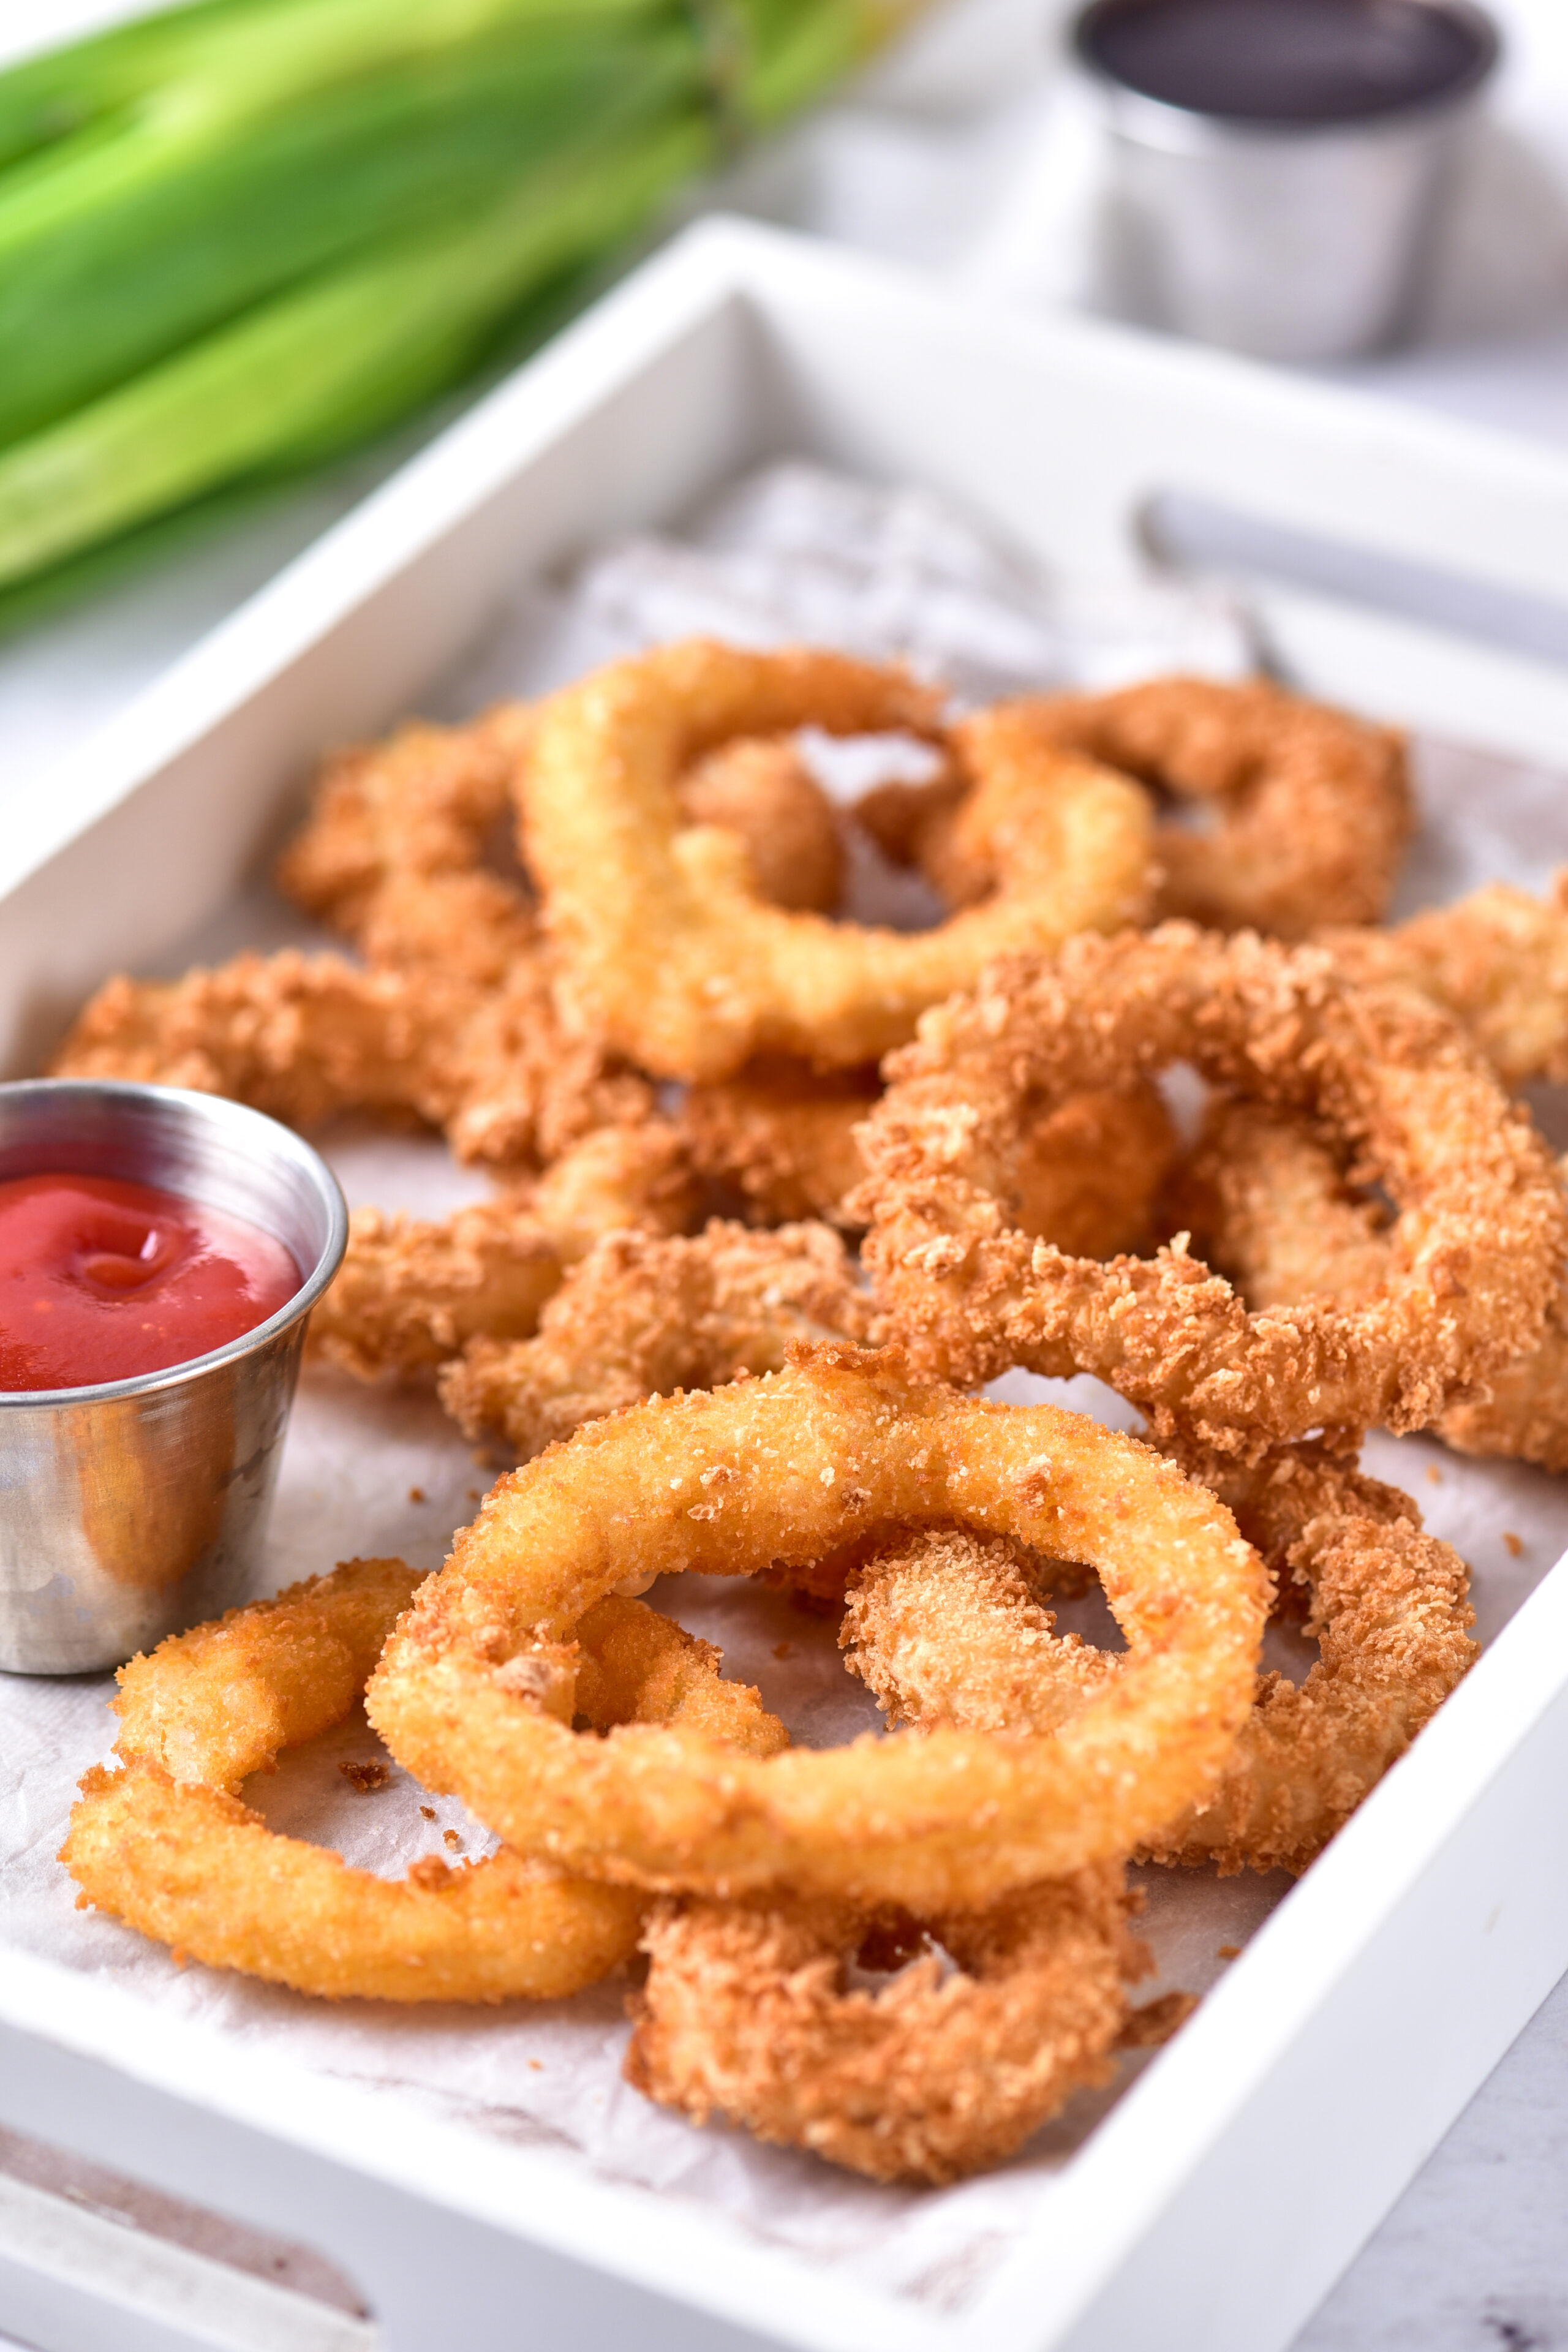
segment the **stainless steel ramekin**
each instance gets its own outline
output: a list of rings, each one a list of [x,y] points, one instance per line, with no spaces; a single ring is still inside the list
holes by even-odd
[[[258,1113],[217,1097],[147,1085],[63,1079],[0,1084],[0,1181],[43,1172],[91,1173],[153,1185],[243,1218],[282,1241],[301,1269],[301,1286],[286,1306],[254,1330],[184,1365],[102,1384],[42,1391],[0,1391],[0,1669],[44,1675],[103,1669],[244,1597],[262,1542],[309,1313],[340,1265],[347,1237],[346,1209],[331,1171],[300,1137]]]
[[[1418,310],[1456,154],[1500,52],[1495,26],[1472,0],[1420,0],[1468,31],[1470,64],[1447,87],[1422,100],[1346,120],[1275,121],[1228,118],[1152,98],[1119,80],[1099,61],[1095,40],[1108,17],[1147,5],[1147,0],[1090,0],[1073,24],[1072,51],[1099,99],[1109,147],[1100,259],[1111,303],[1139,321],[1261,358],[1300,363],[1346,358],[1393,344],[1407,332]]]

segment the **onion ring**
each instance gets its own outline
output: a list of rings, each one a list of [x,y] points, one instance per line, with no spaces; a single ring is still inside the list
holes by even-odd
[[[1533,1079],[1568,1081],[1568,869],[1562,870],[1545,901],[1505,883],[1488,886],[1448,906],[1428,910],[1389,930],[1328,929],[1316,935],[1351,977],[1365,983],[1403,986],[1443,1006],[1464,1024],[1507,1084],[1517,1087]]]
[[[334,956],[308,957],[288,949],[268,958],[247,953],[216,970],[195,969],[174,982],[111,979],[87,1005],[51,1066],[54,1075],[130,1078],[227,1095],[298,1127],[345,1109],[412,1114],[444,1129],[458,1158],[506,1166],[550,1161],[591,1129],[647,1117],[653,1095],[646,1081],[614,1065],[587,1042],[562,1033],[546,961],[521,958],[502,987],[480,989],[420,971],[363,971]]]
[[[518,761],[525,755],[533,719],[525,706],[503,705],[462,729],[406,725],[384,742],[344,750],[324,764],[309,820],[279,859],[276,879],[286,896],[353,942],[372,966],[433,969],[479,985],[499,985],[518,960],[542,948],[536,912],[521,881],[485,868],[486,846],[505,822]]]
[[[833,806],[789,738],[738,738],[711,751],[679,778],[677,791],[687,824],[720,827],[738,836],[746,847],[756,888],[768,903],[787,910],[831,913],[842,896],[845,875],[844,848]]]
[[[872,1333],[875,1313],[837,1234],[824,1224],[796,1224],[764,1233],[717,1221],[689,1240],[625,1233],[606,1238],[574,1268],[540,1314],[537,1336],[518,1342],[476,1339],[439,1378],[441,1402],[471,1437],[499,1432],[524,1460],[588,1423],[661,1393],[722,1384],[742,1372],[782,1370],[791,1344],[830,1336],[863,1340]]]
[[[657,1904],[643,1935],[651,1963],[624,2071],[628,2082],[701,2125],[717,2113],[767,2141],[799,2147],[877,2179],[946,2183],[1004,2159],[1078,2089],[1104,2082],[1128,2016],[1125,1985],[1149,1969],[1147,1950],[1129,1933],[1122,1869],[1109,1862],[1023,1892],[997,1907],[931,1922],[931,1936],[952,1959],[954,1974],[904,1922],[900,1939],[927,1948],[882,1989],[847,1989],[845,1976],[876,1927],[864,1914],[835,1904],[718,1905],[691,1899]]]
[[[1465,1563],[1449,1545],[1423,1532],[1418,1510],[1409,1497],[1307,1444],[1278,1449],[1251,1469],[1212,1453],[1184,1454],[1184,1467],[1220,1496],[1285,1589],[1309,1595],[1307,1630],[1322,1652],[1300,1688],[1275,1673],[1261,1676],[1256,1701],[1212,1795],[1142,1842],[1149,1859],[1237,1870],[1305,1869],[1449,1694],[1475,1658]],[[892,1722],[1038,1734],[1056,1729],[1121,1676],[1123,1659],[1059,1633],[1015,1546],[941,1528],[908,1538],[868,1560],[850,1580],[841,1643]]]
[[[1297,1305],[1317,1297],[1349,1305],[1376,1295],[1391,1275],[1391,1250],[1384,1215],[1349,1185],[1331,1151],[1300,1122],[1277,1118],[1252,1105],[1221,1103],[1212,1109],[1175,1195],[1209,1258],[1255,1307]],[[1546,1328],[1537,1345],[1491,1374],[1484,1394],[1449,1408],[1434,1425],[1444,1441],[1463,1454],[1526,1460],[1555,1473],[1568,1468],[1568,1288],[1563,1288],[1550,1304]],[[1568,1161],[1559,1165],[1559,1179],[1568,1190]]]
[[[1423,1427],[1542,1333],[1568,1246],[1568,1212],[1545,1148],[1454,1024],[1433,1006],[1350,987],[1323,952],[1170,924],[1145,937],[1073,940],[1054,965],[1025,957],[998,963],[977,990],[927,1014],[917,1044],[891,1064],[892,1084],[861,1132],[869,1179],[849,1205],[870,1223],[865,1255],[890,1328],[922,1372],[977,1384],[1016,1364],[1047,1375],[1091,1371],[1147,1409],[1159,1430],[1184,1425],[1207,1444],[1239,1453],[1313,1431]],[[1395,1276],[1377,1297],[1348,1308],[1321,1304],[1250,1314],[1228,1284],[1187,1253],[1185,1234],[1152,1260],[1070,1257],[1010,1225],[1009,1196],[1028,1109],[1090,1087],[1128,1080],[1186,1058],[1211,1082],[1325,1122],[1397,1202]]]
[[[786,1372],[715,1392],[655,1402],[595,1424],[501,1481],[388,1645],[366,1697],[369,1715],[400,1761],[463,1799],[510,1843],[593,1874],[655,1889],[737,1895],[776,1887],[932,1914],[985,1905],[1017,1887],[1121,1853],[1211,1787],[1249,1706],[1267,1594],[1265,1572],[1221,1505],[1146,1449],[1055,1408],[1007,1409],[910,1381],[896,1360],[842,1345],[799,1351]],[[683,1569],[731,1575],[813,1560],[883,1524],[956,1519],[1080,1558],[1100,1571],[1132,1654],[1114,1693],[1046,1741],[950,1732],[858,1741],[846,1749],[750,1758],[687,1728],[626,1726],[595,1741],[570,1731],[572,1643],[585,1611],[616,1583]],[[524,1672],[563,1692],[553,1709],[515,1695]]]
[[[494,870],[486,860],[504,824],[534,730],[535,714],[528,706],[503,703],[461,729],[409,724],[381,743],[352,747],[326,761],[308,819],[278,862],[276,879],[284,895],[352,941],[374,968],[431,968],[479,985],[500,985],[520,959],[544,951],[528,877]],[[763,895],[784,906],[832,908],[842,887],[843,852],[831,804],[789,742],[741,740],[723,747],[680,779],[680,798],[689,822],[721,825],[745,842]]]
[[[879,1095],[878,1081],[864,1072],[815,1074],[798,1063],[754,1065],[733,1078],[689,1088],[679,1119],[695,1169],[740,1192],[750,1222],[772,1224],[807,1215],[853,1226],[846,1202],[867,1173],[856,1130]],[[1076,1097],[1031,1127],[1019,1158],[1016,1219],[1021,1228],[1074,1253],[1098,1257],[1142,1245],[1152,1237],[1157,1195],[1177,1152],[1176,1137],[1157,1088],[1141,1085]]]
[[[739,1195],[747,1221],[768,1225],[816,1216],[838,1223],[841,1202],[865,1174],[854,1130],[878,1097],[880,1086],[874,1068],[818,1073],[804,1063],[776,1057],[752,1064],[733,1076],[689,1087],[678,1117],[694,1167]]]
[[[558,1998],[595,1981],[631,1955],[638,1933],[639,1906],[618,1889],[563,1878],[506,1852],[460,1870],[428,1855],[400,1882],[348,1867],[335,1853],[274,1832],[233,1794],[246,1777],[349,1715],[390,1629],[423,1580],[397,1560],[359,1561],[169,1641],[121,1670],[120,1770],[94,1767],[84,1778],[61,1856],[81,1890],[78,1902],[108,1911],[177,1952],[316,1995],[418,2001]]]
[[[563,982],[584,1026],[657,1076],[694,1080],[726,1076],[762,1052],[795,1054],[823,1067],[862,1065],[910,1035],[920,1010],[973,976],[985,958],[1008,945],[1049,944],[1089,924],[1111,928],[1141,912],[1147,883],[1149,813],[1145,797],[1126,780],[1063,754],[995,739],[987,756],[1028,774],[1034,817],[1005,884],[992,902],[927,933],[900,935],[769,908],[759,898],[750,861],[719,828],[683,826],[676,783],[686,763],[739,734],[773,733],[811,722],[837,732],[896,729],[935,732],[935,698],[906,675],[821,653],[764,654],[695,641],[615,665],[554,698],[541,713],[521,797],[527,858],[542,888]]]
[[[1384,911],[1415,815],[1401,735],[1258,680],[1237,684],[1178,676],[1100,694],[1068,694],[1031,699],[1009,708],[1042,736],[1216,812],[1210,833],[1167,821],[1157,829],[1154,855],[1163,872],[1156,912],[1227,931],[1246,927],[1299,940],[1324,923],[1375,923]]]
[[[311,1315],[308,1349],[368,1381],[388,1371],[406,1373],[445,1362],[479,1335],[500,1340],[529,1337],[568,1269],[605,1234],[631,1228],[677,1233],[694,1222],[699,1205],[681,1137],[667,1123],[652,1118],[637,1125],[598,1129],[558,1160],[534,1183],[429,1222],[362,1208],[351,1215],[348,1248],[340,1272]]]

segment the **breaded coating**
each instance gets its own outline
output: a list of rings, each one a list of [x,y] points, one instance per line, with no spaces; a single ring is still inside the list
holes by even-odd
[[[331,1851],[274,1832],[232,1792],[249,1773],[270,1769],[279,1754],[342,1722],[353,1706],[388,1633],[423,1580],[399,1560],[359,1560],[170,1640],[121,1671],[119,1769],[93,1767],[83,1779],[61,1857],[90,1904],[188,1957],[326,1998],[479,2001],[559,1998],[598,1979],[630,1955],[638,1929],[641,1906],[623,1890],[570,1880],[506,1851],[458,1871],[427,1854],[399,1882],[348,1866]]]
[[[1389,930],[1328,929],[1314,934],[1352,978],[1364,982],[1405,987],[1442,1005],[1464,1024],[1508,1085],[1537,1080],[1568,1081],[1568,868],[1563,868],[1543,901],[1509,884],[1493,883],[1447,907],[1430,909]]]
[[[865,1173],[854,1131],[881,1090],[875,1068],[818,1073],[801,1062],[773,1056],[752,1064],[733,1076],[689,1087],[679,1116],[695,1168],[741,1195],[748,1220],[766,1225],[817,1216],[838,1223],[840,1203]]]
[[[752,1221],[772,1224],[797,1216],[820,1216],[847,1228],[856,1223],[845,1202],[866,1173],[856,1130],[880,1094],[879,1081],[871,1072],[813,1073],[799,1063],[757,1063],[733,1078],[689,1088],[679,1118],[697,1169],[742,1193]],[[1016,1169],[1015,1218],[1019,1228],[1076,1254],[1100,1257],[1142,1246],[1152,1238],[1156,1197],[1177,1150],[1176,1137],[1157,1088],[1145,1084],[1081,1095],[1056,1108],[1030,1127]]]
[[[845,873],[844,849],[833,806],[789,737],[738,738],[700,757],[679,780],[678,793],[688,824],[718,826],[739,836],[746,845],[758,890],[766,901],[784,909],[832,913],[842,896]]]
[[[914,1381],[895,1349],[872,1352],[838,1342],[795,1349],[784,1373],[649,1402],[592,1423],[500,1480],[385,1649],[365,1699],[370,1718],[404,1766],[456,1794],[510,1844],[598,1877],[727,1899],[777,1893],[906,1908],[919,1918],[989,1906],[1017,1890],[1125,1853],[1212,1790],[1252,1704],[1269,1580],[1223,1504],[1148,1448],[1053,1406],[1004,1407]],[[619,1721],[606,1738],[575,1730],[576,1644],[595,1607],[664,1573],[760,1574],[809,1563],[882,1528],[956,1522],[1080,1560],[1099,1576],[1128,1647],[1117,1681],[1047,1738],[943,1729],[760,1755],[662,1714]]]
[[[760,897],[752,863],[732,835],[683,823],[679,780],[694,760],[732,740],[816,724],[834,732],[937,730],[936,697],[906,674],[808,649],[763,654],[696,639],[611,665],[543,705],[521,793],[526,857],[540,885],[562,979],[582,1026],[658,1076],[695,1081],[726,1077],[763,1053],[790,1054],[826,1068],[859,1066],[910,1034],[920,1010],[973,977],[988,956],[1008,946],[1049,944],[1089,924],[1109,929],[1141,915],[1148,894],[1150,816],[1146,796],[1130,782],[1074,756],[975,721],[965,746],[1010,799],[1030,797],[1033,813],[993,899],[928,932],[900,933],[772,908]]]
[[[298,1127],[345,1109],[411,1114],[444,1129],[459,1159],[522,1166],[551,1160],[592,1128],[646,1117],[653,1097],[647,1084],[560,1026],[546,969],[539,959],[523,959],[500,988],[481,990],[419,970],[367,971],[334,956],[308,957],[289,949],[268,958],[249,953],[214,970],[195,969],[174,982],[111,979],[89,1003],[52,1064],[55,1075],[129,1078],[225,1094]]]
[[[1233,684],[1176,676],[1100,694],[1064,694],[1010,707],[1047,737],[1213,813],[1212,830],[1166,820],[1157,830],[1154,855],[1164,874],[1156,898],[1158,918],[1184,918],[1224,931],[1248,927],[1289,940],[1302,940],[1326,922],[1374,923],[1383,916],[1415,822],[1403,735],[1259,680]]]
[[[453,978],[489,986],[501,981],[519,956],[539,950],[537,917],[521,880],[487,868],[487,855],[504,832],[518,761],[525,755],[532,721],[526,707],[505,704],[461,729],[411,723],[383,742],[346,749],[324,763],[310,818],[280,858],[276,877],[286,896],[353,941],[374,967],[434,966]]]
[[[1055,1730],[1116,1673],[1116,1658],[1073,1635],[1057,1633],[1054,1612],[1042,1603],[1041,1561],[1015,1539],[953,1526],[910,1532],[886,1545],[850,1575],[839,1638],[848,1669],[867,1683],[893,1728],[907,1724],[924,1730],[946,1724],[980,1730],[1042,1735]]]
[[[1194,1252],[1234,1284],[1253,1309],[1289,1307],[1324,1297],[1348,1302],[1373,1297],[1392,1273],[1389,1207],[1353,1187],[1342,1174],[1332,1150],[1307,1125],[1255,1102],[1215,1096],[1207,1106],[1199,1136],[1168,1189],[1164,1215],[1173,1229],[1188,1231]]]
[[[798,1223],[764,1233],[717,1220],[690,1240],[624,1233],[600,1242],[571,1272],[540,1315],[537,1337],[513,1344],[479,1339],[439,1378],[442,1402],[470,1435],[499,1433],[524,1460],[587,1423],[660,1393],[720,1385],[744,1369],[756,1374],[782,1369],[790,1344],[830,1335],[864,1340],[874,1328],[874,1312],[838,1234],[824,1224]]]
[[[1182,1452],[1183,1466],[1227,1504],[1241,1531],[1283,1583],[1307,1595],[1307,1633],[1320,1642],[1321,1656],[1300,1688],[1276,1673],[1260,1676],[1256,1701],[1212,1796],[1143,1842],[1149,1859],[1218,1868],[1303,1871],[1453,1689],[1476,1657],[1465,1563],[1449,1545],[1424,1533],[1412,1499],[1309,1444],[1278,1449],[1251,1469],[1201,1449]],[[841,1642],[893,1724],[1038,1735],[1061,1727],[1123,1672],[1123,1658],[1057,1633],[1030,1564],[1013,1546],[959,1528],[938,1528],[894,1541],[851,1577]]]
[[[1109,1863],[1028,1890],[990,1909],[931,1920],[927,1936],[911,1921],[883,1923],[844,1906],[783,1901],[771,1905],[667,1901],[655,1906],[642,1940],[651,1962],[646,1989],[632,2003],[636,2025],[624,2072],[637,2089],[702,2124],[718,2116],[770,2142],[802,2147],[879,2180],[947,2183],[1004,2160],[1078,2088],[1105,2081],[1128,2015],[1126,1986],[1149,1969],[1147,1951],[1130,1932],[1123,1870]],[[888,1928],[915,1957],[880,1987],[850,1984],[849,1967]]]
[[[390,1370],[405,1373],[446,1362],[479,1334],[499,1340],[527,1338],[566,1271],[605,1234],[631,1228],[664,1233],[684,1231],[698,1214],[698,1195],[679,1134],[666,1122],[653,1118],[637,1126],[600,1129],[565,1153],[539,1181],[429,1222],[367,1208],[353,1212],[343,1265],[310,1317],[308,1349],[367,1381]]]
[[[1216,1103],[1172,1196],[1172,1212],[1191,1227],[1196,1245],[1255,1307],[1290,1307],[1325,1297],[1345,1306],[1376,1297],[1394,1272],[1387,1213],[1360,1192],[1342,1172],[1333,1150],[1305,1126],[1247,1104]],[[1493,1372],[1472,1400],[1450,1406],[1434,1425],[1445,1441],[1464,1454],[1527,1460],[1552,1472],[1568,1469],[1568,1288],[1560,1288],[1549,1307],[1545,1328],[1538,1343]],[[1568,1162],[1560,1162],[1559,1176],[1568,1190]]]
[[[890,1330],[930,1371],[975,1384],[1017,1364],[1051,1376],[1089,1370],[1147,1409],[1160,1429],[1186,1426],[1208,1444],[1257,1457],[1271,1443],[1322,1429],[1424,1428],[1541,1337],[1568,1256],[1568,1206],[1542,1141],[1451,1018],[1405,992],[1352,989],[1324,952],[1167,924],[1150,935],[1072,940],[1055,961],[1022,957],[999,961],[974,993],[957,997],[925,1016],[919,1043],[890,1062],[889,1089],[860,1132],[870,1176],[849,1205],[871,1224],[864,1254]],[[1184,1234],[1152,1260],[1121,1256],[1104,1263],[1048,1247],[1012,1223],[1020,1143],[1032,1107],[1187,1060],[1211,1084],[1324,1125],[1394,1202],[1392,1278],[1374,1297],[1343,1307],[1328,1301],[1249,1312],[1228,1282],[1190,1254]]]
[[[1184,917],[1221,930],[1248,928],[1295,940],[1324,923],[1372,923],[1381,919],[1414,826],[1414,809],[1402,737],[1262,681],[1232,684],[1172,677],[1108,692],[1027,698],[984,715],[1029,739],[1057,742],[1201,809],[1213,819],[1207,829],[1167,819],[1154,832],[1155,918]],[[918,866],[951,906],[981,903],[994,888],[1009,845],[988,843],[980,792],[952,769],[926,783],[880,786],[856,803],[853,815],[896,865]]]
[[[532,1213],[552,1234],[564,1264],[574,1264],[605,1235],[628,1229],[668,1234],[689,1233],[700,1220],[701,1191],[682,1129],[668,1120],[654,1118],[597,1128],[554,1160],[529,1187]]]
[[[1304,1870],[1455,1688],[1478,1656],[1466,1564],[1450,1545],[1423,1531],[1420,1510],[1408,1495],[1352,1470],[1312,1443],[1286,1447],[1249,1468],[1219,1454],[1182,1450],[1183,1466],[1219,1496],[1284,1587],[1293,1581],[1309,1597],[1305,1632],[1319,1642],[1321,1655],[1300,1687],[1275,1673],[1260,1676],[1257,1701],[1212,1798],[1173,1821],[1146,1849],[1155,1861],[1239,1868]]]

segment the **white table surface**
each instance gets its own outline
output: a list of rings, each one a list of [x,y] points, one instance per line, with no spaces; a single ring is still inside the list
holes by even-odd
[[[725,201],[926,267],[1011,302],[1094,302],[1082,232],[1090,171],[1083,118],[1048,65],[1051,0],[958,0],[859,88],[758,159],[724,193]],[[1563,1979],[1297,2342],[1297,2352],[1543,2352],[1568,2346],[1568,1979]],[[1333,371],[1345,381],[1537,437],[1568,442],[1568,0],[1489,0],[1506,32],[1508,57],[1456,211],[1421,338],[1407,352]],[[47,786],[50,761],[89,733],[384,472],[401,449],[356,461],[77,610],[0,642],[0,817]],[[132,12],[132,0],[0,0],[0,58],[35,45],[44,21],[61,31]]]

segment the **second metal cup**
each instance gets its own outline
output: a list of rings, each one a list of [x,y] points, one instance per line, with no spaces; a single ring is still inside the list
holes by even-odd
[[[1458,146],[1499,51],[1494,27],[1468,0],[1397,0],[1403,8],[1438,12],[1454,32],[1455,66],[1447,85],[1346,116],[1251,120],[1194,102],[1172,103],[1120,78],[1112,64],[1115,28],[1138,12],[1178,15],[1184,0],[1093,0],[1074,24],[1072,49],[1099,95],[1109,152],[1101,266],[1113,303],[1142,321],[1268,360],[1303,362],[1348,357],[1394,342],[1407,331],[1421,293]],[[1251,0],[1252,37],[1265,38],[1279,0]]]

